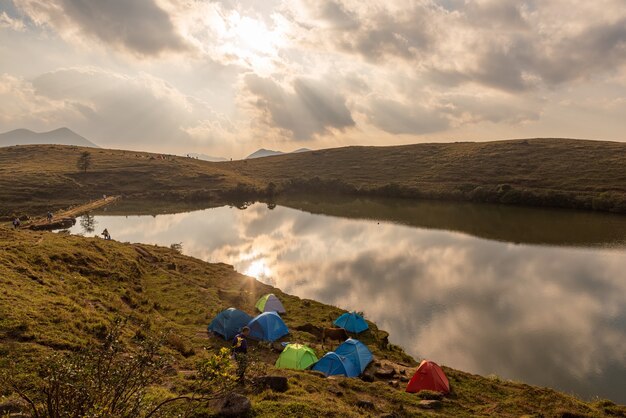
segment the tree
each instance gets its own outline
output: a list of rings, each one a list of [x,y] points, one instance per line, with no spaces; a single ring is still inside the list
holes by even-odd
[[[92,233],[96,230],[95,229],[97,223],[94,216],[90,214],[86,214],[82,216],[81,215],[80,224],[81,226],[86,233]]]
[[[80,155],[77,161],[77,168],[85,173],[89,167],[91,167],[92,160],[91,157],[91,153],[87,151],[83,151]]]

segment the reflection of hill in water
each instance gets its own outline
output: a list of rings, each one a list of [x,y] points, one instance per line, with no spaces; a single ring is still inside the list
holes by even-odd
[[[92,212],[95,215],[128,216],[150,215],[152,216],[196,211],[216,207],[223,206],[223,203],[216,203],[213,205],[209,202],[174,202],[163,200],[147,200],[125,199],[121,199],[111,204]]]
[[[515,243],[569,246],[597,246],[626,247],[626,216],[592,212],[534,208],[454,202],[420,201],[401,199],[348,198],[335,196],[313,197],[280,198],[277,204],[313,213],[350,218],[389,221],[416,227],[455,231],[472,235],[481,238]]]
[[[513,243],[570,246],[626,247],[626,216],[594,212],[467,203],[462,202],[420,201],[405,199],[377,198],[356,198],[327,195],[311,195],[296,197],[281,197],[276,204],[313,213],[347,218],[386,221],[422,228],[456,231],[482,238]],[[123,199],[93,213],[103,215],[154,215],[187,212],[222,206],[222,203],[198,202],[178,202],[134,200]]]

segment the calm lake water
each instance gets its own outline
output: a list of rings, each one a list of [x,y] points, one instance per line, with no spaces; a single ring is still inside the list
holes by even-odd
[[[232,263],[237,270],[296,295],[358,311],[390,333],[390,340],[418,358],[426,358],[461,370],[552,387],[590,399],[597,396],[626,404],[626,216],[482,205],[387,200],[323,198],[313,200],[304,198],[279,202],[276,206],[256,203],[243,210],[227,207],[157,215],[127,215],[133,213],[160,212],[158,208],[112,206],[94,215],[95,232],[86,232],[79,221],[70,232],[93,235],[107,228],[115,240],[166,245],[181,242],[184,253],[207,261]]]

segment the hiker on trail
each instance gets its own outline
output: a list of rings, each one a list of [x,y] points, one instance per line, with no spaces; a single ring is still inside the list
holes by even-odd
[[[51,223],[53,218],[53,216],[52,212],[48,211],[47,215],[47,219],[48,223]]]
[[[234,359],[237,361],[237,373],[239,382],[243,382],[248,360],[247,357],[247,350],[248,346],[247,337],[250,331],[249,327],[245,326],[240,333],[235,336],[232,343],[232,350]]]
[[[110,233],[109,235],[108,229],[105,228],[101,234],[101,236],[102,234],[105,240],[110,240],[111,238]]]
[[[20,228],[18,227],[22,224],[21,223],[20,219],[16,217],[13,221],[12,223],[14,228],[15,229]]]

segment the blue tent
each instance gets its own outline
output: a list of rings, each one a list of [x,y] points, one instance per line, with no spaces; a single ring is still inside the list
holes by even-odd
[[[232,308],[228,308],[218,314],[208,326],[208,330],[221,335],[224,339],[229,340],[233,338],[241,329],[249,323],[252,317],[242,311]]]
[[[357,334],[364,331],[368,329],[368,325],[362,316],[353,311],[352,312],[346,313],[337,318],[334,322],[336,326],[343,328],[350,332],[357,333]]]
[[[264,341],[274,341],[288,334],[289,330],[279,315],[275,312],[264,312],[251,320],[248,324],[250,331],[249,337],[253,339]]]
[[[348,377],[357,377],[360,373],[359,369],[356,366],[350,359],[339,355],[334,352],[327,352],[312,368],[312,370],[316,370],[322,372],[327,376],[336,375],[344,375]]]
[[[359,370],[363,372],[367,366],[372,360],[373,358],[372,354],[366,345],[355,339],[349,338],[336,349],[334,353],[345,357],[352,361]]]

